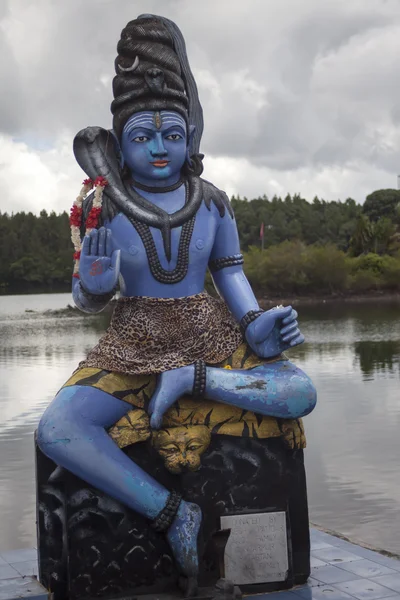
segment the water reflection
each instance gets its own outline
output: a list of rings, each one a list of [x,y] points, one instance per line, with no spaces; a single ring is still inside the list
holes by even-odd
[[[319,398],[317,409],[307,418],[306,425],[308,444],[306,455],[310,510],[310,516],[314,522],[375,546],[400,553],[400,528],[398,500],[400,496],[400,480],[397,466],[400,449],[398,430],[400,419],[400,306],[381,307],[368,305],[311,307],[301,311],[303,329],[307,335],[308,343],[291,353],[291,358],[309,373],[317,387]]]
[[[359,359],[360,367],[364,375],[370,378],[377,372],[395,375],[399,375],[400,365],[400,342],[389,340],[380,342],[368,341],[358,342],[354,344],[354,348],[355,356]]]
[[[388,340],[386,341],[359,341],[351,344],[340,341],[333,341],[322,343],[317,342],[304,344],[296,353],[297,359],[306,360],[311,360],[316,357],[320,360],[331,360],[342,356],[346,353],[346,349],[353,357],[353,365],[355,368],[359,367],[366,378],[369,379],[380,373],[386,374],[388,376],[399,376],[400,364],[400,341]],[[291,356],[295,356],[292,351]]]
[[[400,524],[398,502],[400,495],[400,480],[398,473],[400,406],[400,306],[384,306],[344,305],[325,305],[301,310],[301,325],[309,343],[290,352],[290,357],[313,378],[319,393],[319,403],[314,413],[307,418],[306,425],[308,444],[306,455],[311,519],[316,523],[377,546],[400,553]],[[35,545],[35,506],[33,433],[40,416],[51,399],[90,348],[96,343],[108,320],[42,312],[52,308],[61,309],[71,302],[70,295],[0,298],[0,516],[0,548],[15,548]],[[28,307],[37,312],[26,313]]]

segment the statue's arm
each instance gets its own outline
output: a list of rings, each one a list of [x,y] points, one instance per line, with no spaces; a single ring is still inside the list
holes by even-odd
[[[220,220],[209,263],[209,267],[216,289],[225,301],[236,320],[240,322],[245,315],[251,311],[260,311],[260,308],[250,285],[243,271],[243,258],[241,254],[238,234],[236,222],[229,214],[225,214]]]
[[[243,258],[240,252],[239,238],[235,220],[230,215],[226,214],[220,220],[214,244],[210,258],[209,266],[216,288],[225,301],[236,320],[241,324],[245,339],[252,349],[258,356],[266,358],[279,355],[286,350],[303,342],[304,338],[298,326],[297,319],[297,312],[289,306],[285,308],[275,308],[265,311],[261,310],[243,270]]]

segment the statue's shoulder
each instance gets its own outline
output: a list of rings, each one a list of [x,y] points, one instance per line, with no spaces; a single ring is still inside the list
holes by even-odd
[[[202,178],[200,178],[202,185],[203,199],[209,211],[211,207],[211,201],[215,205],[221,217],[225,216],[227,211],[231,218],[234,218],[234,215],[232,207],[228,197],[226,193],[215,186],[210,182]]]

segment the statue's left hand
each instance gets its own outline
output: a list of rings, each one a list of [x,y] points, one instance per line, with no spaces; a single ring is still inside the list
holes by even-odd
[[[280,308],[275,308],[265,312],[256,319],[247,327],[245,336],[248,343],[252,349],[259,357],[268,358],[278,355],[287,350],[304,342],[304,337],[300,331],[297,320],[298,314],[291,306]]]
[[[158,377],[156,388],[152,396],[148,409],[148,413],[150,417],[150,425],[152,429],[160,429],[162,425],[163,416],[172,405],[181,397],[186,394],[190,394],[193,388],[194,378],[194,365],[190,365],[161,373]]]

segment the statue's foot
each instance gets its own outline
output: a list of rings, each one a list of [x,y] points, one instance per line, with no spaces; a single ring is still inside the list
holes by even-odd
[[[197,596],[198,592],[198,581],[197,577],[191,577],[187,578],[181,575],[178,585],[180,589],[183,593],[184,598],[193,598]]]
[[[200,507],[195,504],[182,501],[180,505],[176,516],[167,534],[167,538],[175,558],[177,564],[182,574],[185,578],[185,597],[195,596],[197,592],[198,560],[197,540],[202,517]]]

